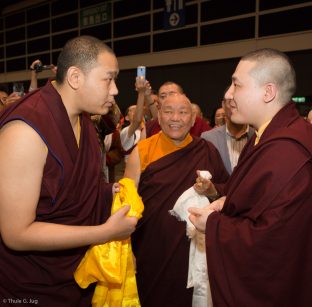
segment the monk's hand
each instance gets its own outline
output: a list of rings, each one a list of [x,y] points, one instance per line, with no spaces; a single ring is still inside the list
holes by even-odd
[[[210,179],[207,179],[200,176],[200,171],[197,170],[196,172],[198,176],[196,179],[196,182],[193,187],[198,194],[207,196],[210,199],[214,200],[219,196],[217,191],[214,185]]]
[[[196,182],[193,187],[198,194],[205,195],[208,189],[210,189],[212,184],[211,180],[204,178],[200,176],[200,171],[197,170],[196,172],[198,177],[196,178]]]
[[[215,211],[210,209],[210,205],[207,206],[203,208],[199,208],[191,207],[188,209],[189,214],[190,212],[189,219],[193,225],[194,225],[197,230],[203,233],[205,233],[207,219],[210,214]]]
[[[209,206],[210,209],[216,211],[220,212],[223,208],[225,200],[226,200],[226,196],[222,196],[222,197],[212,202]]]
[[[138,218],[134,217],[132,217],[126,216],[130,209],[130,205],[125,205],[119,209],[114,213],[110,216],[106,223],[108,228],[111,233],[111,240],[121,240],[128,239],[134,230],[138,221]]]

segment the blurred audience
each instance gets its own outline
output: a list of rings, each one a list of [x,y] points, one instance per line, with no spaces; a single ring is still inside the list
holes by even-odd
[[[102,172],[103,176],[107,182],[111,182],[114,178],[114,171],[115,165],[119,163],[123,156],[121,149],[120,149],[118,154],[118,145],[120,142],[119,129],[118,125],[120,119],[122,115],[118,105],[114,102],[107,115],[91,115],[91,120],[94,125],[96,130],[101,151],[102,155]],[[110,150],[114,150],[114,153],[108,154]],[[107,155],[109,156],[107,159]]]
[[[203,113],[199,105],[195,103],[192,103],[192,107],[193,111],[196,115],[197,116],[201,118],[203,118]]]
[[[214,110],[211,119],[211,125],[213,128],[218,127],[219,127],[225,124],[225,112],[223,108],[224,107],[219,107],[215,109]]]
[[[0,111],[6,106],[20,99],[20,97],[18,93],[17,92],[13,92],[10,94],[9,88],[7,84],[0,84]]]
[[[38,88],[38,74],[44,70],[50,70],[52,71],[54,77],[56,74],[57,66],[53,65],[54,64],[47,65],[43,65],[41,61],[38,59],[37,59],[30,65],[31,75],[29,90],[29,92],[30,92]]]

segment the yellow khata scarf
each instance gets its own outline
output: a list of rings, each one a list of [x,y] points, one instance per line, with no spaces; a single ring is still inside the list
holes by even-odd
[[[95,245],[89,248],[74,274],[75,280],[81,288],[87,288],[90,283],[97,282],[94,294],[92,300],[92,307],[115,307],[119,306],[128,307],[135,307],[140,306],[137,289],[134,265],[130,238],[120,241],[113,241],[103,244]],[[128,178],[124,178],[119,181],[120,185],[120,192],[115,194],[111,212],[112,214],[124,205],[131,205],[127,216],[133,216],[141,219],[144,206],[140,196],[138,194],[133,180]]]

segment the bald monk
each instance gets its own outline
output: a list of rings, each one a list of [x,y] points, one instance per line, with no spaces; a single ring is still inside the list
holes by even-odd
[[[140,299],[142,306],[154,307],[165,306],[177,306],[181,307],[192,306],[192,288],[186,289],[187,282],[190,242],[186,235],[186,223],[178,220],[167,212],[173,208],[180,195],[186,190],[193,186],[196,176],[196,170],[209,170],[212,175],[213,181],[207,194],[213,200],[222,190],[222,184],[227,180],[228,176],[219,154],[215,147],[210,143],[200,138],[192,137],[189,132],[195,120],[195,115],[192,111],[192,106],[188,98],[182,94],[170,95],[164,99],[158,112],[158,118],[162,131],[145,140],[141,140],[130,155],[125,171],[125,177],[133,178],[138,186],[138,191],[144,202],[145,209],[136,231],[132,236],[132,243],[137,265],[137,282]]]
[[[158,91],[158,100],[157,104],[159,108],[160,107],[164,99],[171,95],[181,94],[185,94],[183,89],[180,85],[176,83],[171,81],[167,81],[161,85]],[[196,136],[200,137],[203,132],[211,130],[211,127],[206,120],[199,116],[195,116],[195,121],[190,130],[191,136]],[[149,137],[159,132],[161,129],[158,119],[156,117],[146,122],[146,136]]]
[[[126,217],[129,206],[122,208],[108,219],[112,201],[112,184],[105,183],[101,175],[101,153],[95,130],[88,114],[106,114],[112,105],[114,96],[119,93],[114,80],[118,73],[118,62],[112,50],[98,39],[86,36],[71,39],[60,53],[57,65],[56,82],[48,82],[45,86],[6,108],[0,119],[0,233],[0,301],[2,305],[32,302],[37,305],[47,307],[90,306],[93,289],[82,290],[74,281],[73,274],[89,245],[128,238],[134,229],[138,219]]]
[[[296,78],[294,68],[286,55],[278,50],[270,49],[259,49],[242,57],[232,77],[232,83],[224,97],[230,100],[230,106],[232,111],[231,120],[237,124],[247,123],[255,127],[256,133],[245,146],[240,156],[238,164],[225,187],[226,198],[221,198],[204,209],[190,208],[190,219],[198,229],[206,234],[207,257],[213,306],[251,306],[255,307],[274,306],[292,307],[296,306],[305,307],[312,306],[312,187],[312,126],[299,115],[294,103],[290,102],[296,88]]]

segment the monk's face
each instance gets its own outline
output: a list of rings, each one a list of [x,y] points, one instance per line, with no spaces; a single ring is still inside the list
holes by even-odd
[[[264,100],[265,94],[265,87],[262,85],[252,76],[251,71],[255,66],[255,62],[244,60],[246,61],[240,61],[232,77],[232,83],[225,95],[225,99],[229,99],[229,105],[231,109],[231,121],[238,124],[249,124],[253,126],[257,129],[263,124],[265,115],[265,104]]]
[[[193,125],[195,121],[195,114],[192,110],[192,106],[188,99],[185,95],[181,94],[171,95],[162,101],[161,107],[158,115],[159,123],[163,132],[170,138],[174,141],[175,144],[180,144],[185,138]]]
[[[114,96],[118,94],[118,90],[115,82],[118,72],[118,63],[116,57],[112,54],[108,52],[101,52],[98,57],[97,65],[88,72],[80,76],[82,80],[79,84],[79,89],[78,98],[80,102],[80,106],[81,110],[93,114],[98,114],[102,115],[107,114],[114,103]]]

